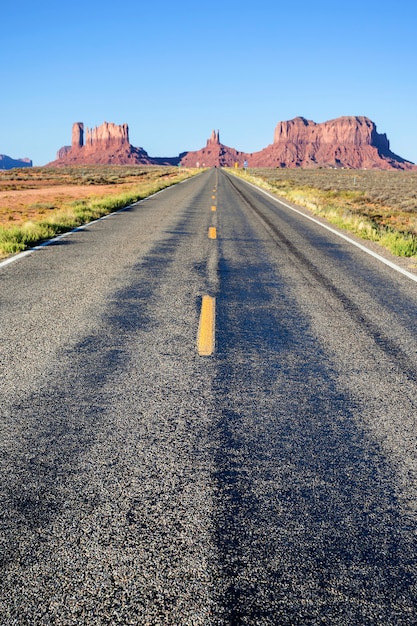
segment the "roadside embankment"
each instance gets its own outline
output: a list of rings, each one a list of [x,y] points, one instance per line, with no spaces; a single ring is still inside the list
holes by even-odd
[[[411,257],[417,261],[417,172],[366,170],[316,169],[312,170],[272,169],[252,169],[248,171],[234,169],[230,172],[288,200],[305,208],[335,225],[356,235],[363,239],[375,242],[383,246],[396,256]]]

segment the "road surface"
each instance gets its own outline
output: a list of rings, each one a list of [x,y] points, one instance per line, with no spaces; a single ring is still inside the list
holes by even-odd
[[[0,268],[0,491],[1,625],[171,625],[180,626],[340,624],[344,626],[417,624],[416,566],[417,460],[416,444],[417,364],[417,283],[325,229],[221,170],[212,169],[116,214],[96,222]],[[208,318],[203,321],[202,302],[208,302]]]

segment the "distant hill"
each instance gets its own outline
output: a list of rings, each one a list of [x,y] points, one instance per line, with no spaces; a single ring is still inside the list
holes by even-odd
[[[26,158],[18,159],[14,159],[6,155],[0,155],[0,170],[8,170],[13,168],[28,167],[32,167],[33,164],[31,159]]]

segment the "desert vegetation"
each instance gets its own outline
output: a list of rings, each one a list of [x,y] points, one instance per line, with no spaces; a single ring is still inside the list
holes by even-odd
[[[252,169],[247,173],[240,169],[237,173],[295,203],[304,207],[340,227],[354,233],[362,238],[377,242],[398,256],[413,257],[417,258],[417,171],[394,171],[331,169],[304,169],[273,168],[269,169]]]
[[[0,172],[0,256],[6,256],[23,250],[42,241],[124,207],[195,174],[195,170],[173,167],[141,166],[76,166],[53,168],[21,168]]]
[[[42,241],[135,202],[157,191],[195,174],[198,170],[170,167],[146,166],[70,166],[55,168],[25,168],[0,171],[0,257],[13,254]],[[232,171],[329,220],[337,226],[350,231],[363,238],[380,243],[396,255],[417,258],[417,171],[386,171],[374,170],[266,168]]]

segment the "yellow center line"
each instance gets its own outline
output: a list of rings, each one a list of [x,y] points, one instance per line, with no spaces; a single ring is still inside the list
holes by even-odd
[[[216,211],[216,206],[214,205],[211,206],[211,211]]]
[[[212,199],[215,199],[215,195],[212,195]]]
[[[208,237],[210,239],[216,239],[217,237],[216,227],[211,226],[210,228],[209,226]]]
[[[215,298],[208,295],[203,295],[202,302],[197,339],[197,348],[200,356],[209,356],[213,353],[215,344]]]

